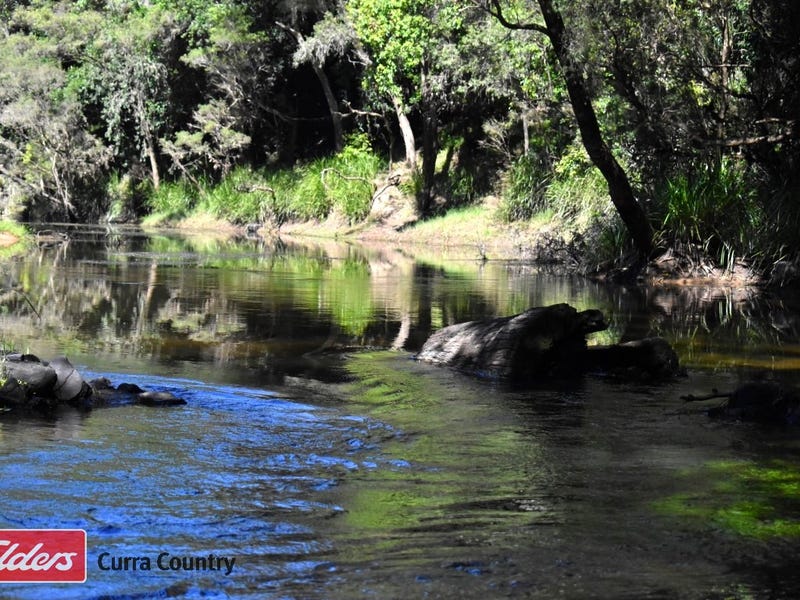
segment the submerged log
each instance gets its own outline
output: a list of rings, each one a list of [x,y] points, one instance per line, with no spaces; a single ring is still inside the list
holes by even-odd
[[[589,346],[583,360],[586,370],[610,375],[622,378],[636,378],[663,379],[672,377],[680,372],[679,360],[673,349],[666,340],[660,337],[651,337],[611,345]]]
[[[679,372],[678,359],[669,344],[661,338],[651,338],[607,346],[587,347],[585,335],[608,328],[603,316],[599,310],[578,311],[566,303],[551,306],[531,308],[517,315],[462,323],[446,327],[431,335],[416,358],[420,361],[453,367],[479,376],[515,380],[528,380],[593,371],[600,371],[615,375],[657,378],[673,376]]]
[[[749,421],[767,424],[780,425],[800,425],[800,390],[772,382],[757,381],[744,383],[731,392],[720,393],[715,390],[710,394],[701,396],[689,395],[681,397],[685,400],[695,402],[716,399],[725,399],[722,403],[707,410],[708,417],[742,421]]]

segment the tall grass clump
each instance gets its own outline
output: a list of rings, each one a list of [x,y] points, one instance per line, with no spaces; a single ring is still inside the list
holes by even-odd
[[[797,237],[800,230],[800,183],[791,181],[769,186],[763,200],[765,215],[765,221],[764,226],[760,227],[763,239],[761,244],[762,254],[756,258],[765,263],[788,258],[800,259],[800,253],[797,249]]]
[[[520,157],[515,160],[507,174],[506,184],[498,215],[503,221],[510,222],[527,220],[546,209],[545,202],[545,192],[553,176],[552,169],[547,159],[538,154],[531,153]]]
[[[296,168],[298,179],[291,196],[290,203],[298,217],[303,220],[318,219],[325,218],[331,211],[333,204],[332,199],[328,196],[322,177],[323,170],[328,166],[329,158],[321,158]]]
[[[147,205],[151,212],[151,216],[163,219],[178,219],[187,216],[196,204],[198,193],[197,188],[184,181],[164,182],[158,188],[152,191],[147,198]]]
[[[238,224],[264,221],[264,212],[268,209],[270,195],[267,190],[268,186],[260,174],[248,167],[237,167],[218,183],[207,188],[201,199],[198,208],[216,217]]]
[[[744,161],[726,157],[714,164],[703,164],[694,168],[688,173],[677,174],[656,189],[656,206],[661,222],[662,235],[674,241],[690,243],[697,246],[722,265],[731,265],[735,259],[743,255],[754,255],[760,251],[759,245],[765,242],[763,229],[766,217],[763,207],[759,201],[756,186]]]
[[[372,184],[383,164],[382,160],[371,148],[367,134],[356,134],[349,137],[346,145],[342,152],[333,157],[333,167],[336,177],[331,178],[327,173],[324,179],[335,208],[343,214],[352,222],[364,219],[369,212],[374,189]]]
[[[297,168],[298,177],[294,188],[291,192],[291,205],[295,214],[302,219],[317,219],[326,218],[334,209],[353,222],[365,218],[369,211],[373,190],[373,181],[381,167],[381,159],[371,150],[368,139],[364,134],[357,134],[350,137],[344,149],[334,156],[321,158]]]
[[[307,165],[301,170],[303,174],[296,190],[293,203],[299,215],[315,218],[325,217],[334,209],[345,216],[351,223],[365,218],[369,211],[373,190],[373,181],[381,166],[381,159],[371,150],[367,136],[363,134],[357,134],[348,138],[345,148],[339,153],[331,157],[322,158]]]

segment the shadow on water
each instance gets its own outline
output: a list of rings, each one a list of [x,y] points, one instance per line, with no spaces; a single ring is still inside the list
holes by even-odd
[[[619,288],[537,270],[521,263],[443,262],[390,247],[366,249],[343,244],[219,240],[96,228],[69,228],[71,240],[1,265],[2,342],[47,358],[65,352],[83,371],[174,393],[189,400],[186,407],[163,410],[129,406],[40,417],[0,413],[0,528],[80,527],[89,533],[89,581],[83,586],[45,588],[48,597],[201,597],[352,598],[357,597],[790,598],[799,583],[794,560],[800,547],[800,445],[796,432],[714,421],[678,400],[682,394],[729,388],[754,375],[797,382],[800,330],[797,299],[747,296],[736,290]],[[558,302],[604,310],[612,327],[595,337],[601,342],[657,334],[669,338],[690,370],[687,378],[658,387],[585,378],[517,389],[417,363],[410,358],[432,331],[448,324]],[[156,559],[165,551],[171,557],[223,556],[237,559],[233,570],[161,570]],[[42,587],[0,588],[0,597],[42,597]],[[140,558],[137,569],[111,570],[112,558]]]

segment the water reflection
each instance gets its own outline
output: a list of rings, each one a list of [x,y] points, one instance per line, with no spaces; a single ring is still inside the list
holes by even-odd
[[[755,299],[730,290],[616,288],[515,263],[443,262],[390,247],[362,248],[332,242],[298,245],[287,242],[237,241],[73,227],[69,244],[37,249],[3,266],[2,342],[47,357],[62,353],[95,374],[164,389],[190,400],[187,407],[165,411],[126,407],[40,417],[0,414],[0,525],[7,527],[84,527],[90,532],[92,565],[103,551],[132,555],[215,553],[240,557],[235,575],[91,572],[90,587],[52,590],[51,597],[99,597],[140,593],[145,597],[351,598],[416,596],[482,598],[504,595],[540,598],[789,598],[798,583],[795,565],[800,504],[797,433],[709,421],[701,414],[687,412],[678,398],[684,393],[728,388],[766,366],[788,378],[797,377],[799,311],[791,298]],[[461,320],[506,314],[557,301],[605,311],[612,325],[602,341],[657,334],[669,337],[690,369],[689,378],[658,387],[579,379],[522,389],[472,379],[408,359],[434,329]],[[42,597],[39,589],[20,588],[18,597]]]
[[[531,305],[567,300],[581,306],[596,303],[600,288],[587,282],[543,276],[522,265],[465,263],[445,266],[420,263],[402,252],[390,249],[367,251],[343,244],[327,243],[308,247],[276,242],[224,241],[194,237],[126,235],[108,240],[102,230],[75,229],[69,243],[40,249],[3,267],[5,288],[16,290],[4,298],[5,311],[0,320],[6,343],[29,347],[42,354],[66,352],[73,358],[118,368],[132,362],[132,371],[154,361],[180,375],[182,368],[236,366],[238,377],[257,376],[260,381],[278,381],[284,373],[325,376],[325,355],[333,349],[373,347],[418,348],[433,328],[466,319],[522,310]]]
[[[568,276],[554,276],[522,264],[467,261],[435,264],[387,246],[371,250],[334,242],[300,245],[278,241],[224,240],[198,236],[146,235],[134,230],[108,231],[101,228],[69,228],[70,243],[43,247],[2,266],[2,343],[45,354],[65,353],[88,364],[139,371],[157,364],[163,373],[194,375],[198,366],[212,374],[232,365],[230,381],[279,382],[285,373],[330,378],[329,350],[372,347],[418,349],[433,329],[462,320],[518,312],[528,307],[566,301],[581,309],[595,307],[606,312],[612,328],[598,337],[601,342],[657,334],[674,341],[686,364],[710,367],[728,365],[730,357],[754,367],[797,369],[800,364],[800,313],[796,299],[754,299],[734,290],[657,289],[611,287]]]

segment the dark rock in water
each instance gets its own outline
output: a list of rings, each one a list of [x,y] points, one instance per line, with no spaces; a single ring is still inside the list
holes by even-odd
[[[576,355],[582,354],[586,348],[585,334],[608,328],[601,312],[596,310],[579,311],[566,304],[558,304],[553,306],[532,308],[516,315],[462,323],[446,327],[431,335],[416,358],[420,361],[449,366],[484,376],[513,379],[526,379],[563,373],[573,370]]]
[[[23,406],[33,403],[38,404],[41,400],[50,396],[57,381],[57,375],[53,368],[41,362],[37,357],[27,354],[10,354],[5,356],[0,368],[0,403],[16,406]]]
[[[162,407],[186,405],[188,403],[184,400],[179,398],[168,392],[142,392],[137,395],[136,399],[136,403],[141,405],[153,407]]]
[[[89,382],[93,390],[92,401],[93,407],[104,407],[137,404],[152,407],[164,407],[186,405],[186,401],[169,392],[163,392],[146,391],[137,385],[129,383],[121,383],[115,388],[107,378],[101,378]]]
[[[146,391],[141,388],[136,384],[126,383],[121,383],[116,389],[120,392],[124,393],[133,394],[140,394]]]
[[[47,363],[30,354],[0,354],[0,409],[9,409],[37,411],[49,411],[61,405],[68,405],[85,409],[126,404],[137,404],[156,407],[185,405],[185,401],[168,392],[158,392],[146,391],[137,385],[125,382],[116,387],[106,378],[99,378],[87,383],[66,357],[59,357]]]
[[[759,382],[743,383],[732,392],[726,393],[720,393],[716,391],[704,396],[697,396],[691,395],[682,397],[687,401],[702,401],[721,398],[726,400],[721,404],[708,410],[708,415],[713,418],[758,422],[767,424],[788,425],[800,425],[800,390],[773,382]]]
[[[68,403],[76,403],[91,394],[91,389],[80,374],[74,367],[66,357],[57,357],[49,362],[49,366],[54,370],[57,376],[57,381],[53,389],[53,394],[57,400]]]
[[[135,404],[135,397],[139,392],[140,388],[131,384],[120,384],[117,388],[106,377],[90,380],[89,384],[93,391],[89,408],[105,407]],[[136,390],[129,390],[129,385]]]
[[[456,324],[437,331],[427,340],[417,357],[420,361],[449,366],[481,376],[524,381],[553,376],[563,376],[590,371],[599,371],[629,377],[663,378],[676,375],[679,371],[677,355],[663,338],[651,338],[607,346],[587,347],[585,335],[608,328],[599,310],[578,311],[565,303],[551,306],[532,308],[518,315]]]

